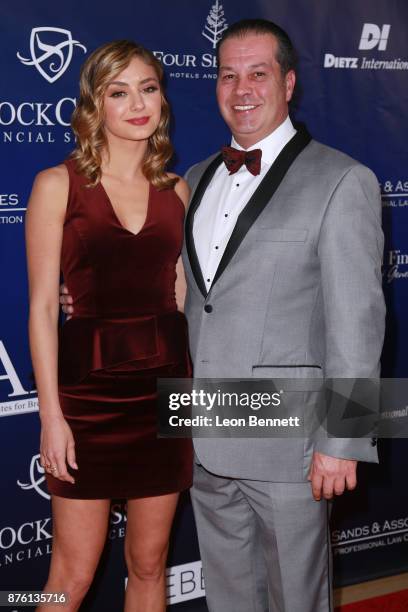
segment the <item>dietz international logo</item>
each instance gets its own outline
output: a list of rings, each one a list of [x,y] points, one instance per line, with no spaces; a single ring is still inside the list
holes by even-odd
[[[169,51],[159,50],[153,51],[154,55],[160,60],[164,67],[170,69],[168,73],[169,78],[200,79],[216,79],[217,77],[215,70],[217,66],[216,56],[214,53],[217,45],[228,25],[223,5],[217,0],[211,4],[210,9],[204,20],[201,35],[212,45],[213,53],[205,52],[200,55],[173,50]],[[202,69],[214,69],[210,72]]]
[[[85,54],[87,51],[86,47],[76,40],[74,40],[70,31],[65,29],[53,27],[37,27],[32,29],[30,37],[30,57],[23,57],[21,53],[17,52],[18,59],[26,66],[34,66],[38,71],[49,83],[53,83],[63,75],[69,66],[73,57],[74,47],[79,47]]]
[[[375,24],[369,23],[365,23],[362,32],[359,46],[359,50],[371,50],[377,47],[379,51],[385,51],[387,47],[391,24],[383,24],[382,27]]]
[[[390,39],[391,29],[391,24],[384,24],[364,23],[361,32],[358,44],[358,51],[371,51],[376,54],[372,57],[368,56],[339,56],[332,53],[325,53],[323,61],[323,67],[327,69],[348,69],[393,70],[408,70],[408,61],[400,58],[387,58],[381,57],[381,54],[386,51]]]

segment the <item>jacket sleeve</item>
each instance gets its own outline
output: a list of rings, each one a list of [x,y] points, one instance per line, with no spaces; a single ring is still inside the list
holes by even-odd
[[[325,378],[377,378],[380,374],[380,358],[383,344],[385,324],[385,307],[382,285],[381,267],[384,242],[381,226],[381,199],[379,187],[376,177],[369,169],[361,165],[356,165],[347,171],[338,184],[331,197],[322,224],[318,244],[318,252],[321,268],[321,278],[324,309],[325,335]],[[315,450],[331,456],[368,461],[377,461],[376,440],[368,438],[327,438],[316,441]]]

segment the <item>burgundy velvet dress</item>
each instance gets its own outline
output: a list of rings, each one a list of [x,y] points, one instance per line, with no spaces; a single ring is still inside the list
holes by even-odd
[[[183,490],[192,485],[192,450],[191,439],[157,439],[156,381],[158,377],[187,377],[191,375],[186,318],[176,309],[175,292],[175,267],[183,241],[184,206],[173,189],[158,191],[150,184],[146,221],[138,234],[134,234],[122,226],[101,183],[93,188],[86,187],[87,180],[75,172],[75,162],[69,159],[66,163],[69,175],[69,197],[63,233],[61,264],[64,280],[74,300],[74,316],[61,326],[59,342],[59,394],[62,411],[74,435],[78,470],[69,470],[77,480],[74,486],[47,475],[48,491],[58,496],[81,499],[132,498],[155,496]]]

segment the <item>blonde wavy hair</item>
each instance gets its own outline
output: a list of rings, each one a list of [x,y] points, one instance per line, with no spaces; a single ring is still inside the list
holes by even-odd
[[[174,153],[169,137],[170,108],[163,91],[163,80],[164,72],[161,64],[149,50],[130,40],[119,40],[105,44],[98,48],[87,58],[82,67],[80,77],[80,92],[77,104],[72,116],[71,125],[76,138],[76,147],[71,156],[76,162],[78,172],[88,178],[90,187],[96,186],[101,179],[102,152],[108,145],[104,128],[104,108],[103,99],[108,83],[117,75],[128,66],[133,57],[138,57],[148,65],[153,67],[159,80],[161,95],[161,116],[157,129],[149,138],[145,157],[142,168],[144,176],[159,190],[173,188],[178,179],[169,177],[164,169]]]

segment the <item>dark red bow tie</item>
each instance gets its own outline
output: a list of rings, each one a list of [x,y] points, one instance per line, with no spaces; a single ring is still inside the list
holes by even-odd
[[[224,146],[221,151],[222,152],[223,160],[228,170],[230,175],[236,173],[240,168],[244,163],[249,171],[255,176],[259,174],[261,169],[261,162],[262,150],[258,149],[247,151],[239,150],[229,146]]]

